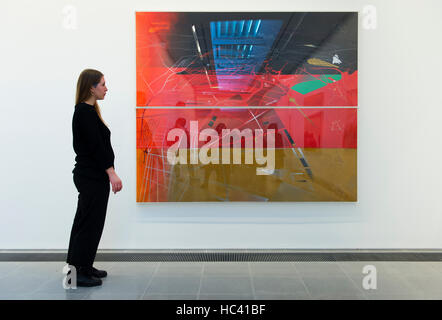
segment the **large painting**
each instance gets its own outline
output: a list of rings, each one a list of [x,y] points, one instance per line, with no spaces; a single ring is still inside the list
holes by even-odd
[[[357,201],[357,107],[358,103],[357,66],[357,38],[358,16],[356,12],[137,12],[136,16],[137,158],[137,202],[232,201]]]

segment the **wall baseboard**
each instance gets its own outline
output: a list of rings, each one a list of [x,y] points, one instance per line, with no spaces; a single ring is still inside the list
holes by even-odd
[[[257,249],[180,249],[169,250],[160,249],[156,250],[98,250],[95,261],[136,262],[202,262],[206,261],[249,262],[276,262],[299,261],[312,262],[331,261],[442,261],[442,250],[429,249],[367,250],[356,250],[352,249],[344,250],[323,250]],[[0,261],[55,261],[66,261],[67,250],[0,250]]]

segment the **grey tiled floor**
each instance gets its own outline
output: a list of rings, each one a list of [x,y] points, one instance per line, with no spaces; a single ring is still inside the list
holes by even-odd
[[[62,285],[63,276],[62,272],[65,262],[0,262],[0,300],[23,299],[50,300],[67,299],[147,299],[214,300],[218,299],[235,300],[247,299],[254,300],[342,299],[442,299],[442,262],[380,262],[373,262],[97,262],[94,266],[108,271],[109,276],[103,280],[103,286],[90,288],[64,289]],[[362,285],[365,274],[361,271],[366,264],[376,266],[377,289],[365,290]]]

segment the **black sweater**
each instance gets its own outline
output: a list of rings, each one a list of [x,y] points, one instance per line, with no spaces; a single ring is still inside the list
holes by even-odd
[[[76,154],[76,163],[72,173],[95,179],[108,180],[108,176],[105,170],[114,166],[114,153],[111,144],[110,137],[111,133],[107,126],[102,122],[93,106],[85,103],[80,103],[75,106],[72,123],[73,141],[73,147]]]

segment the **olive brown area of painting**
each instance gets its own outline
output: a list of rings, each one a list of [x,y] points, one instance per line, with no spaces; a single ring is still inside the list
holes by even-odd
[[[257,175],[256,169],[264,166],[255,164],[244,164],[244,155],[242,159],[242,164],[184,164],[168,165],[163,168],[159,164],[162,150],[151,150],[152,155],[157,153],[158,157],[150,157],[148,164],[143,150],[137,149],[137,202],[148,202],[181,201],[185,202],[198,201],[357,201],[357,148],[303,148],[302,153],[306,161],[301,161],[299,151],[296,155],[296,150],[288,148],[275,149],[275,171],[269,175]]]

